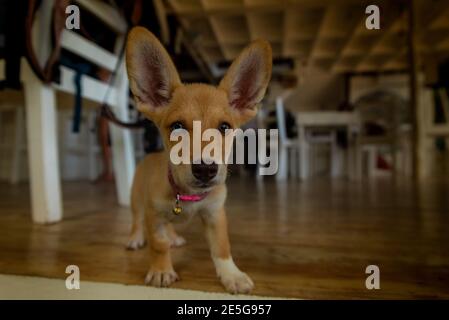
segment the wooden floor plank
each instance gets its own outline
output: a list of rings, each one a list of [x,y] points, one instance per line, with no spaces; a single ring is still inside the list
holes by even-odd
[[[449,205],[447,182],[428,182],[418,186],[406,181],[401,182],[384,179],[367,182],[351,182],[343,180],[313,179],[309,182],[278,184],[270,180],[261,185],[248,178],[233,178],[230,182],[227,208],[229,217],[230,234],[234,258],[239,266],[252,277],[256,285],[254,293],[260,295],[305,298],[449,298]],[[130,225],[130,211],[117,205],[114,186],[93,184],[86,182],[72,182],[63,184],[64,222],[45,226],[31,224],[29,189],[27,184],[16,186],[0,183],[0,273],[65,278],[65,267],[71,263],[80,266],[81,280],[137,284],[142,284],[148,265],[147,250],[132,252],[124,249]],[[174,265],[182,280],[173,287],[209,291],[224,291],[216,278],[199,220],[195,219],[190,225],[179,232],[189,241],[185,247],[173,250]],[[365,286],[365,267],[371,264],[379,265],[381,274],[381,290],[367,290]]]

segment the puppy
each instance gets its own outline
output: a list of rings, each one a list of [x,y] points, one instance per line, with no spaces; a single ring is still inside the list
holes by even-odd
[[[135,173],[132,189],[131,199],[133,222],[128,248],[136,249],[148,242],[150,251],[150,264],[145,283],[157,287],[166,287],[179,279],[171,262],[170,248],[184,244],[184,239],[176,234],[172,224],[184,222],[197,214],[201,217],[217,274],[227,291],[233,293],[249,293],[254,285],[251,279],[236,266],[231,255],[224,204],[227,192],[225,182],[227,175],[226,164],[211,163],[202,159],[196,163],[174,165],[170,160],[170,150],[176,142],[170,141],[170,135],[174,130],[183,129],[192,134],[193,121],[201,121],[202,131],[213,127],[224,133],[228,129],[237,128],[255,116],[258,104],[263,98],[271,76],[272,62],[271,46],[265,41],[259,39],[247,46],[230,67],[218,87],[204,84],[182,84],[176,69],[166,50],[152,33],[141,27],[136,27],[129,33],[126,51],[126,63],[130,86],[139,111],[156,124],[162,137],[165,149],[162,153],[148,155],[138,166]]]

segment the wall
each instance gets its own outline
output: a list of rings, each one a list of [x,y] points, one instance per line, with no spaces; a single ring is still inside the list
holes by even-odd
[[[90,170],[87,154],[87,149],[89,145],[89,139],[87,123],[83,121],[80,133],[72,133],[72,110],[58,110],[58,135],[60,162],[61,178],[64,180],[81,180],[94,178],[101,170],[101,159],[98,149],[93,172]],[[7,114],[3,114],[3,118],[0,126],[0,145],[5,146],[0,149],[0,180],[5,181],[9,181],[10,174],[12,166],[12,146],[15,128],[14,123],[14,112],[10,112]],[[24,148],[20,162],[20,180],[24,181],[28,179],[28,162],[26,148],[26,132],[24,132]],[[86,111],[84,116],[88,113]]]
[[[290,110],[294,111],[305,110],[328,110],[337,109],[340,104],[344,102],[344,76],[328,72],[315,68],[309,68],[300,75],[297,88],[286,101],[286,107]]]
[[[358,98],[370,92],[381,90],[385,90],[397,94],[406,100],[410,99],[409,98],[409,80],[408,75],[404,74],[394,74],[390,75],[383,75],[375,77],[371,76],[355,76],[351,77],[350,84],[350,95],[349,99],[351,103],[356,102]]]

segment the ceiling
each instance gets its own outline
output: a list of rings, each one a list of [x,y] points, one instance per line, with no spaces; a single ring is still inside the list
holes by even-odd
[[[398,71],[407,69],[407,11],[408,0],[370,1],[356,0],[179,0],[165,0],[164,4],[168,13],[175,14],[184,28],[192,39],[192,44],[207,63],[212,66],[231,60],[253,39],[263,38],[271,42],[275,58],[292,58],[297,65],[318,67],[328,71],[340,73],[346,72]],[[440,59],[449,56],[449,0],[416,0],[416,46],[422,61]],[[368,30],[365,26],[365,7],[370,4],[377,4],[381,12],[381,30]]]

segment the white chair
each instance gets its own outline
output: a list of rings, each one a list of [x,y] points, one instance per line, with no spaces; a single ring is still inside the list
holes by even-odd
[[[440,123],[435,123],[435,102],[433,89],[425,88],[420,91],[419,102],[418,119],[420,128],[419,132],[419,160],[418,164],[419,168],[419,178],[426,178],[440,174],[441,174],[441,168],[434,163],[438,160],[438,155],[435,149],[435,138],[444,138],[446,142],[446,145],[449,145],[449,103],[447,95],[444,89],[439,89],[438,94],[441,100],[446,122]],[[445,160],[447,159],[447,154]]]
[[[323,145],[329,148],[331,175],[336,176],[338,172],[340,153],[337,146],[335,127],[331,125],[332,123],[327,124],[328,121],[324,123],[322,116],[325,115],[327,119],[329,117],[326,112],[316,111],[310,112],[298,112],[296,116],[296,122],[298,129],[298,135],[300,147],[300,179],[305,180],[315,173],[318,166],[318,151]]]
[[[318,167],[318,159],[317,152],[318,147],[324,145],[329,148],[329,159],[330,173],[333,178],[339,174],[340,160],[339,153],[340,155],[339,149],[337,145],[337,137],[335,129],[313,129],[311,128],[306,130],[305,134],[308,147],[306,150],[308,151],[308,155],[306,156],[306,160],[309,164],[307,166],[309,169],[303,173],[303,179],[305,179],[317,171],[316,167]]]
[[[23,59],[21,76],[25,95],[26,120],[28,137],[28,152],[31,182],[32,210],[33,221],[39,223],[48,223],[60,221],[63,215],[61,196],[57,135],[55,91],[59,91],[75,95],[76,90],[73,80],[75,71],[65,66],[60,67],[60,83],[44,84],[33,73],[27,63]],[[61,47],[97,65],[110,71],[114,71],[119,61],[119,53],[125,40],[126,22],[113,7],[102,1],[96,1],[76,0],[78,4],[104,22],[117,36],[115,53],[111,53],[83,37],[69,30],[64,30],[62,36]],[[111,135],[115,176],[118,198],[118,202],[123,205],[129,205],[129,198],[130,188],[135,166],[132,141],[130,132],[111,125]],[[40,7],[40,13],[33,27],[35,46],[40,62],[48,54],[51,42],[51,17],[50,13],[55,0],[43,0]],[[128,82],[123,58],[120,64],[114,86],[110,91],[107,101],[117,116],[123,120],[128,122]],[[82,76],[83,98],[102,103],[108,89],[108,84],[87,76]]]
[[[300,142],[298,138],[292,139],[288,137],[287,133],[285,109],[284,108],[284,100],[288,95],[287,93],[276,98],[276,117],[277,125],[279,133],[279,145],[278,149],[279,155],[279,161],[278,172],[276,176],[277,180],[286,180],[290,173],[292,177],[298,177],[300,170],[299,166],[300,150]]]
[[[397,96],[386,91],[374,91],[359,99],[355,105],[363,124],[371,123],[378,124],[384,129],[384,133],[377,135],[370,135],[363,127],[356,140],[356,157],[357,175],[359,178],[363,176],[363,172],[366,171],[368,176],[372,177],[378,174],[377,165],[377,159],[381,153],[391,155],[391,173],[399,173],[410,174],[411,170],[411,127],[405,118],[407,114],[407,103]]]
[[[277,176],[277,180],[285,180],[290,175],[295,178],[298,177],[302,180],[306,180],[311,175],[311,171],[315,166],[315,160],[314,153],[316,146],[325,144],[330,146],[330,156],[331,172],[332,176],[336,176],[338,150],[336,140],[336,135],[335,130],[321,130],[305,129],[301,126],[298,126],[299,130],[298,137],[293,139],[288,137],[285,119],[284,101],[289,95],[291,91],[287,91],[276,98],[276,116],[279,133],[279,168]]]
[[[301,152],[301,178],[305,179],[315,172],[317,167],[325,168],[320,163],[323,157],[317,157],[318,151],[324,147],[329,150],[329,165],[332,177],[339,176],[346,168],[346,173],[348,177],[354,176],[353,171],[353,149],[353,137],[355,133],[359,132],[360,122],[358,114],[354,112],[324,111],[298,111],[295,116],[298,129],[301,148],[305,152]],[[347,147],[346,151],[338,147],[337,142],[337,133],[339,129],[346,133]]]

